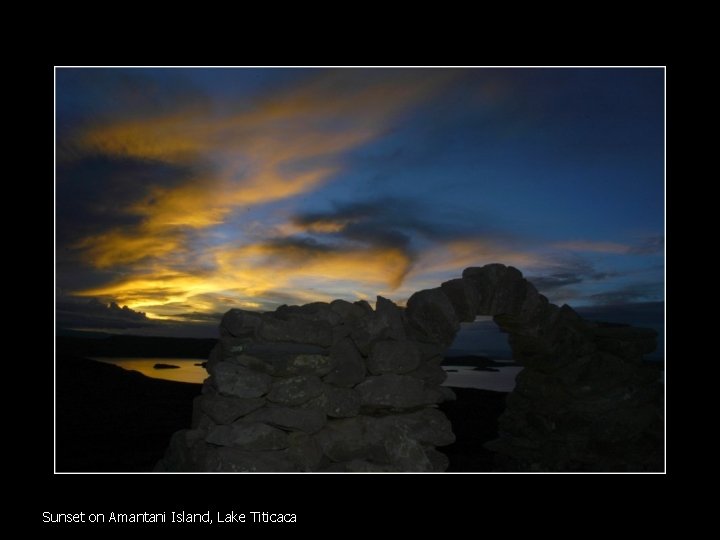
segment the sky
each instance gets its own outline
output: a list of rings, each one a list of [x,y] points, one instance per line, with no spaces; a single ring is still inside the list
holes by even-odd
[[[93,69],[56,68],[56,299],[58,327],[153,333],[213,326],[227,309],[273,310],[280,305],[344,299],[371,301],[379,294],[402,305],[412,293],[460,276],[463,268],[498,262],[518,267],[552,302],[577,306],[602,306],[663,301],[664,262],[664,73],[662,69]]]

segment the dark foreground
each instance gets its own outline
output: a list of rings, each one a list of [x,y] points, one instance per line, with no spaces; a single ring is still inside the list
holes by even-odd
[[[174,382],[148,378],[137,372],[130,372],[116,366],[72,357],[57,357],[56,397],[56,465],[57,471],[151,471],[164,452],[172,433],[190,425],[193,398],[200,393],[200,385]]]
[[[439,407],[451,421],[456,438],[456,443],[438,449],[449,457],[450,464],[447,472],[492,471],[496,469],[493,459],[493,453],[482,447],[485,443],[498,438],[498,420],[505,408],[506,393],[469,388],[453,388],[458,400],[443,403]]]
[[[56,465],[58,471],[151,471],[166,449],[171,434],[190,425],[193,398],[200,393],[200,385],[165,381],[146,377],[136,372],[130,372],[115,366],[74,357],[57,357],[57,418]],[[483,448],[484,443],[497,437],[497,419],[504,409],[506,394],[475,389],[453,388],[457,395],[457,401],[442,404],[441,408],[452,422],[457,441],[449,446],[440,448],[450,459],[449,471],[493,471],[492,454]]]

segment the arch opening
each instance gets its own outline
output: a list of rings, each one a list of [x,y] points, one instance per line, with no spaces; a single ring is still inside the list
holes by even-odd
[[[512,357],[512,351],[508,342],[508,335],[503,332],[490,316],[479,316],[472,322],[463,322],[454,340],[446,352],[443,363],[447,376],[444,386],[455,388],[469,388],[506,393],[510,392],[514,389],[516,376],[522,370],[522,366],[516,363]]]
[[[159,470],[271,471],[275,470],[336,471],[440,471],[448,469],[448,458],[435,448],[452,444],[456,438],[446,417],[436,406],[454,398],[444,383],[443,359],[457,338],[462,323],[474,323],[477,317],[489,317],[506,334],[513,361],[523,366],[498,423],[498,438],[482,446],[496,457],[496,466],[503,470],[662,470],[662,391],[654,371],[648,372],[640,360],[656,347],[655,331],[633,328],[605,328],[583,320],[571,307],[551,304],[517,269],[499,264],[464,269],[462,277],[411,295],[404,309],[379,296],[374,310],[366,301],[282,306],[270,314],[231,309],[221,323],[221,339],[208,361],[209,379],[196,403],[192,429],[175,435]]]

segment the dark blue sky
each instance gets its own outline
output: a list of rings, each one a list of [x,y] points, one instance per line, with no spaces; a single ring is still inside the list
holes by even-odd
[[[88,297],[127,306],[156,318],[195,321],[235,306],[270,310],[279,304],[338,298],[374,300],[377,293],[403,303],[411,293],[459,275],[464,267],[499,261],[519,267],[554,302],[584,305],[663,300],[664,73],[662,69],[421,69],[406,70],[198,69],[58,69],[56,75],[57,125],[57,280],[63,307]]]

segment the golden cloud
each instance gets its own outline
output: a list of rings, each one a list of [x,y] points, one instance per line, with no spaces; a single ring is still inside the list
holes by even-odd
[[[272,242],[199,247],[191,242],[228,221],[238,210],[299,196],[318,188],[342,171],[342,155],[380,136],[399,113],[429,97],[448,81],[449,74],[435,73],[431,78],[411,72],[377,74],[353,70],[323,73],[299,87],[269,94],[251,103],[238,103],[223,114],[200,106],[185,105],[169,113],[110,121],[91,126],[79,135],[74,144],[82,151],[159,161],[184,166],[196,173],[174,186],[147,186],[146,192],[122,211],[138,220],[134,224],[90,235],[76,244],[91,265],[100,268],[122,267],[125,278],[104,286],[78,292],[82,295],[108,297],[159,318],[191,308],[205,312],[215,309],[227,310],[211,298],[231,299],[249,306],[262,306],[266,294],[287,291],[299,298],[317,284],[319,288],[306,295],[312,300],[328,294],[334,283],[352,284],[355,289],[399,286],[412,265],[407,254],[400,249],[355,247],[332,249],[318,253]],[[339,224],[316,224],[317,232],[334,232]]]
[[[77,137],[75,144],[81,150],[192,166],[198,175],[173,187],[149,186],[146,195],[124,210],[139,220],[137,225],[104,232],[82,239],[77,245],[93,265],[100,267],[131,263],[148,257],[159,258],[185,244],[187,229],[207,229],[223,223],[234,210],[297,196],[317,188],[341,170],[340,159],[344,153],[377,137],[399,112],[425,98],[447,80],[442,76],[419,78],[411,72],[401,80],[363,81],[364,72],[342,71],[322,74],[299,88],[277,92],[250,103],[236,103],[235,112],[220,114],[198,106],[186,105],[176,111],[160,115],[101,123],[88,128]]]
[[[335,296],[325,291],[334,289],[345,291],[348,284],[359,285],[373,289],[398,286],[410,267],[410,261],[404,252],[393,249],[344,249],[313,254],[294,247],[254,244],[237,248],[219,247],[205,253],[205,257],[214,257],[214,267],[211,271],[179,272],[168,269],[159,269],[131,276],[111,284],[77,292],[79,296],[110,297],[133,309],[144,311],[151,317],[158,318],[192,310],[207,312],[227,310],[228,303],[256,308],[273,303],[275,298],[285,293],[291,298],[303,298],[308,301],[329,300]]]

